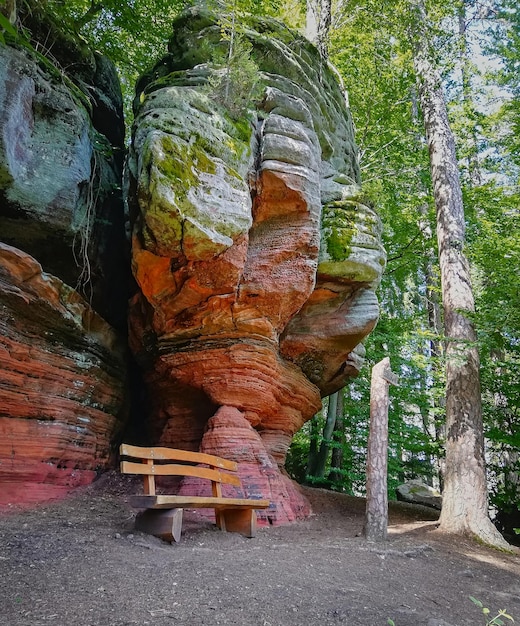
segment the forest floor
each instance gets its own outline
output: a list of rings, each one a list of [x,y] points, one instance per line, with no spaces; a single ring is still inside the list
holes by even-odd
[[[182,541],[172,545],[133,530],[134,513],[128,504],[128,496],[137,490],[135,479],[112,472],[66,499],[27,511],[11,511],[0,515],[0,626],[155,626],[232,624],[242,626],[291,626],[338,625],[385,626],[391,618],[397,626],[473,626],[487,623],[481,611],[468,597],[475,596],[491,609],[491,617],[504,608],[520,623],[520,555],[499,552],[465,539],[438,533],[433,510],[400,503],[391,503],[388,542],[368,543],[361,537],[365,500],[317,489],[304,488],[315,513],[308,520],[284,527],[261,527],[255,539],[220,531],[193,512],[186,512]]]

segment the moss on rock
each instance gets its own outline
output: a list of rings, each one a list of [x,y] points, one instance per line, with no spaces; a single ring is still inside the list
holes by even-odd
[[[190,88],[170,86],[153,91],[142,105],[134,142],[140,157],[140,202],[146,228],[143,234],[145,247],[162,256],[183,255],[189,260],[206,259],[219,254],[232,245],[236,238],[247,231],[251,225],[250,196],[246,180],[251,155],[250,144],[252,126],[234,122],[225,116],[225,112],[208,98],[207,94]]]
[[[319,274],[339,278],[345,281],[364,283],[377,283],[380,279],[385,262],[385,254],[380,242],[381,230],[381,224],[378,216],[372,209],[359,202],[355,196],[348,199],[327,204],[323,209],[322,220],[320,261],[318,269]]]

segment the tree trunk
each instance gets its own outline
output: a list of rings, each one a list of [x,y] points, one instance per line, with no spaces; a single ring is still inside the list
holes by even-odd
[[[468,49],[466,4],[463,0],[458,11],[458,28],[460,43],[459,47],[460,51],[460,65],[462,88],[462,101],[464,109],[464,114],[470,124],[467,151],[468,152],[467,161],[468,172],[470,181],[473,186],[480,186],[482,183],[482,175],[479,160],[477,131],[475,125],[475,113],[476,109],[473,97],[473,93],[471,81],[470,60],[470,54]]]
[[[320,17],[318,25],[317,44],[319,51],[324,59],[328,59],[328,46],[329,34],[332,18],[332,0],[321,0]]]
[[[388,384],[383,374],[390,369],[389,357],[386,357],[372,368],[370,395],[370,429],[367,450],[366,489],[367,490],[364,534],[368,541],[384,541],[387,537],[388,511],[387,477],[388,455],[388,420],[389,398]]]
[[[16,0],[4,0],[0,8],[0,12],[6,17],[13,26],[16,24],[17,18],[17,5]]]
[[[313,476],[315,473],[317,461],[318,453],[318,436],[319,438],[318,419],[319,413],[312,418],[310,429],[310,442],[306,476]]]
[[[425,433],[437,443],[444,441],[444,428],[439,418],[440,408],[444,408],[444,400],[439,399],[435,389],[442,378],[442,360],[444,352],[441,338],[443,333],[442,329],[441,308],[439,298],[440,287],[438,273],[436,269],[437,252],[433,240],[433,231],[428,214],[428,202],[419,206],[420,219],[419,227],[424,236],[424,241],[428,243],[425,251],[423,269],[427,308],[427,319],[430,335],[429,346],[426,352],[426,357],[430,365],[429,370],[426,374],[426,384],[429,401],[429,407],[422,414]],[[438,485],[442,491],[443,479],[443,466],[444,460],[437,454],[431,461],[438,479]],[[413,118],[416,124],[419,120],[419,108],[415,91],[412,103]],[[418,133],[416,140],[418,146],[422,144],[424,135]],[[421,189],[426,197],[429,193],[425,183],[421,183]]]
[[[307,38],[313,43],[317,44],[318,32],[318,8],[316,0],[306,0],[306,25],[305,34]]]
[[[428,356],[431,368],[429,373],[430,383],[430,405],[425,428],[429,435],[433,437],[436,443],[444,441],[445,431],[444,425],[439,418],[440,409],[445,407],[445,399],[438,398],[435,389],[442,377],[442,362],[444,351],[441,337],[443,333],[442,329],[441,308],[439,301],[439,289],[437,273],[434,271],[435,253],[433,246],[428,246],[427,254],[424,269],[427,304],[428,327],[431,335],[429,345]],[[438,486],[442,491],[444,483],[444,459],[436,455],[432,462],[434,466],[438,481]],[[429,224],[424,231],[429,241],[433,235]]]
[[[474,303],[468,264],[464,254],[465,233],[464,212],[454,139],[449,122],[439,73],[432,60],[424,7],[420,2],[416,6],[417,15],[414,63],[419,83],[419,91],[430,155],[430,163],[437,220],[437,233],[446,342],[446,458],[443,500],[440,528],[446,532],[475,535],[486,543],[506,547],[506,543],[491,522],[489,516],[485,465],[479,370],[479,356],[476,344],[476,336],[470,317],[474,310]]]
[[[338,392],[337,392],[329,396],[329,400],[326,423],[323,431],[323,435],[318,455],[314,475],[318,478],[324,479],[325,475],[326,462],[330,448],[333,433],[336,421],[336,415],[338,400]]]
[[[331,463],[331,470],[329,476],[329,481],[339,486],[340,488],[343,487],[343,479],[341,471],[343,463],[343,448],[345,443],[344,420],[344,391],[342,387],[337,393],[338,397],[336,414],[335,429],[333,435],[334,446],[332,450]]]
[[[306,5],[306,36],[310,41],[316,45],[321,55],[324,59],[328,59],[328,43],[329,35],[332,19],[332,0],[307,0]]]

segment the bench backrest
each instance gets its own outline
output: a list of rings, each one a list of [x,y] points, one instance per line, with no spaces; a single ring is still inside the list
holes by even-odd
[[[120,445],[120,456],[133,460],[121,460],[120,469],[122,473],[126,473],[143,475],[144,481],[144,493],[148,495],[155,495],[155,476],[186,476],[210,479],[212,486],[212,495],[221,497],[221,484],[228,484],[241,487],[240,477],[236,474],[238,466],[236,462],[205,453],[200,453],[162,447],[143,447],[124,444]],[[198,464],[203,464],[209,467],[202,467]]]

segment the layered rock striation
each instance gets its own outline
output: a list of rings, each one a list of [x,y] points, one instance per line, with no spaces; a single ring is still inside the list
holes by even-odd
[[[40,2],[26,0],[18,17],[32,39],[26,42],[7,33],[0,50],[0,504],[36,502],[57,496],[91,480],[114,461],[114,450],[122,437],[133,397],[134,441],[201,450],[237,460],[246,495],[272,500],[263,520],[277,525],[309,514],[308,504],[282,468],[293,434],[321,407],[321,398],[339,389],[358,372],[363,360],[362,340],[375,325],[379,313],[375,291],[385,262],[377,213],[361,199],[357,158],[350,114],[335,74],[309,42],[275,21],[254,18],[236,34],[233,56],[218,17],[198,7],[177,18],[167,54],[137,83],[135,118],[125,183],[132,249],[127,252],[122,192],[123,128],[121,96],[113,65],[48,19]],[[128,342],[140,369],[131,396],[126,382]],[[126,337],[129,264],[134,275]],[[192,481],[181,486],[185,492],[199,492],[202,486]]]
[[[126,374],[126,301],[128,293],[127,264],[121,182],[124,132],[121,93],[113,65],[83,45],[77,38],[70,37],[45,15],[41,3],[29,1],[20,6],[18,18],[32,38],[29,42],[5,33],[0,48],[0,504],[37,502],[64,494],[73,487],[88,482],[114,461],[112,450],[123,428],[127,413]]]
[[[111,441],[121,433],[125,422],[125,347],[115,330],[92,309],[77,292],[57,278],[42,272],[41,266],[31,257],[18,249],[0,243],[0,505],[33,503],[61,496],[72,488],[91,482],[100,470],[107,467],[112,460]]]
[[[130,209],[132,224],[132,267],[138,290],[130,304],[130,345],[146,377],[149,436],[154,443],[208,451],[241,461],[244,486],[252,492],[271,499],[272,506],[265,514],[271,523],[289,522],[308,512],[307,505],[282,470],[292,435],[321,407],[321,397],[337,390],[358,371],[363,358],[362,340],[377,323],[378,307],[375,292],[386,259],[380,241],[380,222],[375,212],[360,200],[359,174],[350,113],[337,78],[309,42],[274,21],[253,19],[242,35],[247,60],[218,66],[227,49],[217,17],[195,8],[176,20],[168,54],[138,83],[134,126],[129,164]],[[239,68],[255,66],[254,74]]]

